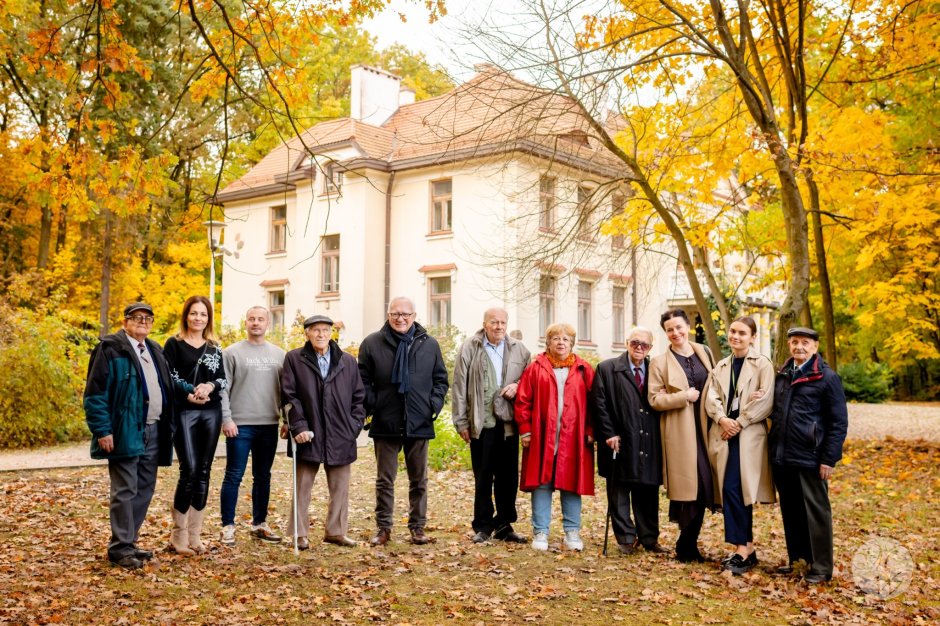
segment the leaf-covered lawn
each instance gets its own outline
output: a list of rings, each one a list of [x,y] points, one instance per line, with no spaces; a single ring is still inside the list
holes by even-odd
[[[835,517],[837,577],[831,585],[809,588],[798,580],[771,573],[786,557],[777,507],[759,507],[755,514],[760,568],[740,578],[722,574],[718,564],[682,565],[663,555],[601,556],[606,502],[602,495],[584,499],[584,554],[560,551],[560,513],[556,510],[549,554],[500,543],[478,546],[469,542],[473,476],[463,471],[433,472],[429,489],[429,528],[438,543],[418,548],[405,542],[406,479],[400,473],[396,503],[399,522],[388,547],[345,549],[317,542],[297,559],[286,545],[265,545],[247,536],[249,506],[243,483],[237,547],[224,549],[218,542],[217,496],[224,461],[215,462],[210,516],[203,534],[211,538],[209,553],[188,559],[165,552],[175,468],[161,470],[157,493],[141,538],[141,547],[159,549],[156,561],[141,571],[129,572],[110,566],[104,555],[108,536],[107,473],[104,467],[0,474],[0,623],[208,624],[355,623],[400,624],[582,624],[645,623],[680,624],[937,623],[940,618],[940,503],[940,449],[934,444],[853,442],[847,448],[847,463],[839,467],[831,489]],[[863,593],[853,582],[852,557],[873,535],[894,539],[909,550],[915,565],[907,591],[888,600]],[[374,462],[367,448],[355,467],[350,513],[351,535],[366,541],[372,532]],[[283,455],[276,460],[271,523],[285,529],[290,495],[290,465]],[[708,516],[702,546],[716,560],[725,555],[720,515]],[[311,539],[320,539],[326,484],[315,486]],[[520,494],[518,530],[530,536],[528,494]],[[662,544],[673,545],[675,528],[665,521],[666,500],[661,501]]]

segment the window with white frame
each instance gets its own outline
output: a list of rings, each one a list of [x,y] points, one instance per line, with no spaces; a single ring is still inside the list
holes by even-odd
[[[285,320],[285,290],[280,289],[268,291],[268,308],[270,312],[270,327],[273,329],[283,329]]]
[[[583,185],[579,185],[577,189],[577,204],[576,208],[577,214],[577,238],[582,241],[593,241],[594,237],[593,211],[594,207],[591,201],[591,190]]]
[[[541,274],[539,281],[539,327],[540,337],[544,338],[546,329],[554,322],[555,312],[555,302],[556,278],[548,274]]]
[[[344,173],[340,166],[333,162],[324,169],[324,177],[323,190],[326,195],[341,193],[344,180]]]
[[[591,336],[592,324],[592,299],[593,283],[583,280],[578,280],[578,314],[577,318],[578,322],[577,334],[580,341],[590,342],[592,338]]]
[[[269,249],[270,253],[282,252],[286,251],[286,240],[287,236],[286,219],[286,206],[276,206],[270,208]]]
[[[619,285],[612,286],[612,340],[615,345],[625,345],[625,303],[626,287]]]
[[[430,325],[434,327],[442,327],[451,324],[451,301],[452,289],[451,285],[452,281],[450,276],[428,277],[429,291],[429,297]]]
[[[623,215],[625,211],[625,200],[623,194],[613,194],[612,199],[611,214],[614,219]],[[625,238],[623,234],[616,234],[611,237],[612,248],[617,249],[623,249]]]
[[[321,293],[335,293],[340,291],[340,235],[329,235],[323,237],[321,243],[322,267],[322,276]]]
[[[546,231],[553,231],[555,226],[555,179],[550,177],[540,177],[539,192],[539,229]]]
[[[431,205],[430,228],[431,232],[447,232],[452,230],[452,179],[431,181]]]

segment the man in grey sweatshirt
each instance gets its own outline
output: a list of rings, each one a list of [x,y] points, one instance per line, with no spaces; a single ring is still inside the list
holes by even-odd
[[[271,470],[277,449],[280,408],[280,378],[286,352],[265,339],[270,317],[267,308],[256,306],[248,310],[246,316],[247,339],[230,346],[223,351],[223,362],[229,386],[222,393],[222,431],[226,437],[226,467],[221,490],[222,544],[235,545],[235,516],[239,487],[247,465],[249,453],[252,458],[252,521],[250,534],[257,539],[274,543],[280,542],[281,538],[268,525],[266,521],[270,492]]]

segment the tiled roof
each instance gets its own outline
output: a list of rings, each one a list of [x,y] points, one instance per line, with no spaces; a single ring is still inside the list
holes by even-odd
[[[380,127],[347,118],[320,123],[285,143],[268,154],[244,176],[227,186],[219,195],[219,201],[252,194],[252,190],[267,193],[272,185],[283,184],[308,153],[319,154],[344,144],[356,147],[361,158],[384,163],[387,168],[398,169],[515,151],[532,152],[553,160],[600,172],[622,170],[623,165],[592,137],[592,131],[571,99],[527,84],[495,68],[488,68],[445,95],[402,106]]]

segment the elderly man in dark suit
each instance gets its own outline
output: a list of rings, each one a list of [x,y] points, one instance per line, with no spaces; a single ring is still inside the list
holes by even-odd
[[[668,552],[658,544],[659,533],[658,514],[659,486],[662,482],[662,460],[658,413],[649,406],[646,387],[649,360],[648,355],[654,339],[650,330],[637,327],[631,331],[628,341],[628,351],[618,357],[604,361],[597,366],[592,392],[595,409],[595,436],[601,444],[597,447],[599,472],[606,480],[609,513],[620,552],[631,555],[639,545],[652,552],[661,553]],[[634,516],[631,520],[631,499]]]

